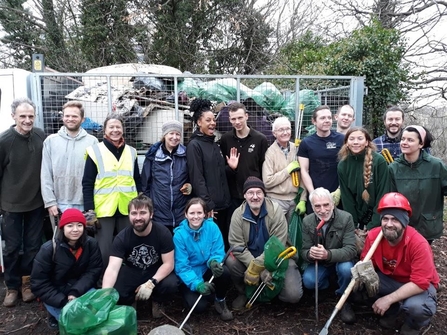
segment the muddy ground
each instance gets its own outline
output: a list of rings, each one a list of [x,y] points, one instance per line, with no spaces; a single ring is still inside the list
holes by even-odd
[[[221,321],[211,306],[205,314],[197,315],[193,314],[184,329],[186,334],[239,335],[270,334],[284,335],[301,334],[318,334],[331,315],[337,302],[335,296],[330,296],[324,301],[319,304],[319,322],[316,324],[314,299],[311,292],[306,292],[299,304],[291,305],[276,301],[266,304],[255,304],[252,309],[240,314],[235,314],[234,320],[229,322]],[[0,334],[36,334],[55,335],[59,332],[47,329],[47,314],[42,305],[36,301],[28,304],[21,302],[15,308],[6,308],[0,305]],[[164,318],[155,320],[151,317],[149,302],[139,303],[137,307],[138,323],[138,335],[147,335],[152,328],[165,324],[177,326],[182,323],[188,311],[183,309],[180,296],[176,296],[167,304]],[[360,334],[364,335],[381,334],[387,335],[396,334],[397,331],[387,331],[380,328],[377,318],[369,307],[355,306],[357,318],[357,323],[353,325],[345,325],[336,316],[329,329],[329,335]],[[447,289],[441,289],[438,293],[438,309],[429,327],[423,330],[422,334],[447,334]],[[433,243],[436,266],[441,278],[442,287],[446,287],[445,280],[447,276],[447,238],[443,237]],[[237,295],[233,289],[229,294],[228,299],[230,303]],[[5,294],[5,288],[1,284],[0,295],[1,302]]]

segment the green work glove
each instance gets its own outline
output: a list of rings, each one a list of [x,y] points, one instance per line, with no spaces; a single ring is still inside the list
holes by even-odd
[[[210,268],[215,278],[219,277],[223,274],[224,270],[222,265],[216,260],[212,260],[210,263]]]
[[[340,188],[338,188],[333,192],[331,193],[332,199],[333,197],[334,205],[337,206],[338,206],[340,202],[341,197],[341,193]]]
[[[215,288],[213,283],[206,282],[202,282],[196,286],[196,291],[202,295],[209,295],[215,292]]]
[[[305,200],[301,200],[296,206],[295,211],[300,215],[301,215],[305,214],[306,210],[306,202]]]
[[[300,165],[299,165],[298,161],[295,160],[288,164],[287,168],[286,166],[287,171],[289,174],[293,171],[297,169],[300,169]]]

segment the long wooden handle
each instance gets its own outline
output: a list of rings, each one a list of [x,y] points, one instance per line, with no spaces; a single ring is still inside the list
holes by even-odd
[[[339,301],[335,307],[335,309],[340,310],[349,296],[355,284],[355,280],[356,279],[352,278],[349,284]],[[377,236],[371,247],[363,260],[364,261],[369,261],[377,248],[383,236],[383,234],[382,229]]]

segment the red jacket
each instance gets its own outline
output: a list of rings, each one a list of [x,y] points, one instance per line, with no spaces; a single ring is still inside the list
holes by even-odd
[[[387,241],[384,237],[379,244],[371,259],[375,267],[379,269],[384,274],[401,283],[405,283],[412,282],[424,290],[428,289],[431,282],[436,289],[440,280],[435,267],[433,255],[431,248],[425,238],[421,235],[411,226],[407,226],[403,234],[403,238],[395,248],[399,248],[395,268],[393,272],[384,267],[383,256],[383,247]],[[367,236],[363,250],[360,258],[363,259],[381,230],[381,227],[377,227],[370,230]]]

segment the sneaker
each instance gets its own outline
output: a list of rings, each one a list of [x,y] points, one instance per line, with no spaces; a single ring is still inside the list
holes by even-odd
[[[163,317],[164,311],[164,307],[162,303],[154,301],[152,301],[152,316],[154,319],[158,319]]]
[[[395,315],[389,315],[387,316],[382,316],[379,320],[379,324],[382,328],[386,329],[395,330],[396,328],[396,322],[397,316]]]
[[[59,328],[58,323],[58,322],[55,317],[50,314],[49,313],[47,323],[49,328],[53,330]]]
[[[345,302],[341,310],[340,311],[340,317],[343,322],[347,324],[354,324],[356,321],[356,316],[350,304],[351,303]]]
[[[221,300],[222,301],[215,300],[215,304],[214,305],[216,310],[219,315],[220,313],[220,318],[224,321],[228,321],[233,319],[233,315],[231,311],[227,307],[225,299]]]
[[[232,309],[238,311],[242,310],[244,309],[248,299],[247,298],[244,294],[239,294],[235,300],[233,301],[232,305]]]
[[[8,307],[14,307],[16,304],[18,300],[18,291],[16,290],[9,290],[9,288],[6,292],[5,298],[4,299],[3,306]]]
[[[408,325],[409,324],[404,323],[400,329],[399,334],[406,335],[417,335],[421,332],[420,331],[413,328]]]
[[[31,290],[30,280],[30,276],[23,276],[22,279],[22,286],[21,290],[22,296],[22,300],[25,302],[30,302],[34,300],[35,298],[35,297]]]

